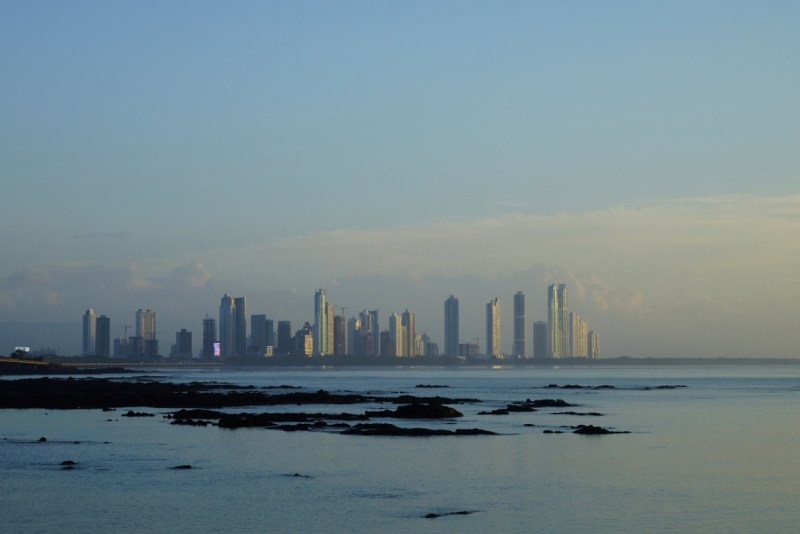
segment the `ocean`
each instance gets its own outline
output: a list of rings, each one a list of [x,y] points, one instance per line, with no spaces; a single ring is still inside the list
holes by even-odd
[[[796,532],[800,523],[800,369],[795,367],[531,368],[497,367],[480,368],[188,369],[149,370],[145,376],[162,381],[210,381],[257,386],[293,385],[303,390],[475,398],[484,402],[452,405],[465,416],[451,421],[388,421],[399,426],[438,428],[481,428],[499,433],[494,436],[382,437],[342,435],[332,429],[309,432],[177,426],[159,415],[173,410],[134,407],[160,416],[136,418],[120,417],[125,410],[0,410],[0,533],[125,533],[401,532]],[[499,415],[478,415],[526,399],[561,399],[578,406]],[[361,412],[391,406],[375,405],[260,407],[225,411]],[[631,433],[593,436],[572,434],[572,426],[588,424]],[[566,411],[601,413],[598,417],[557,414]],[[548,388],[549,384],[591,386],[578,389]],[[63,470],[60,462],[76,461],[75,469]],[[448,388],[424,389],[416,385],[444,385]],[[188,463],[193,469],[172,469]]]

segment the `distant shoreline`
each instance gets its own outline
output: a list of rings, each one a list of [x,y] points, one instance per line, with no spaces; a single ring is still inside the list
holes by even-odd
[[[132,372],[132,368],[204,368],[208,367],[223,368],[250,368],[254,367],[275,368],[372,367],[440,367],[479,368],[503,366],[508,367],[527,367],[550,368],[562,367],[599,368],[628,367],[720,367],[725,366],[770,367],[800,365],[800,358],[640,358],[626,357],[591,360],[581,358],[506,360],[463,360],[441,357],[394,358],[376,357],[327,356],[325,357],[249,358],[228,359],[220,362],[186,361],[182,362],[153,362],[110,359],[103,361],[91,361],[86,358],[59,358],[58,362],[46,362],[0,358],[0,375],[45,375]]]

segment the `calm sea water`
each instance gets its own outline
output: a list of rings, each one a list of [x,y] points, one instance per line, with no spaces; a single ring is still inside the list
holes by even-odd
[[[454,425],[443,422],[417,422],[410,425],[455,429],[478,427],[499,432],[499,436],[413,438],[348,436],[325,432],[284,432],[260,429],[229,430],[172,426],[164,418],[127,418],[100,411],[0,410],[0,532],[73,533],[144,532],[193,533],[236,532],[796,532],[800,526],[800,369],[770,368],[613,369],[459,369],[201,370],[154,372],[149,375],[172,381],[212,380],[261,386],[286,384],[318,389],[481,398],[484,403],[455,406],[466,415]],[[603,417],[552,415],[558,409],[491,417],[476,413],[526,399],[559,398],[581,406],[574,411],[601,412]],[[590,423],[632,434],[593,436],[543,434],[543,430]],[[376,405],[290,407],[302,411],[360,412]],[[615,390],[541,390],[550,384],[615,385]],[[463,510],[476,513],[427,519],[423,515]],[[644,387],[683,384],[685,389],[643,391]],[[79,462],[76,469],[64,472],[59,465],[64,459]],[[416,384],[445,384],[448,389],[415,389]],[[192,464],[192,470],[169,469],[179,464]],[[286,411],[287,407],[252,409]]]

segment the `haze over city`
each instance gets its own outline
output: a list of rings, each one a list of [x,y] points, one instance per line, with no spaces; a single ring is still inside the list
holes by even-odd
[[[153,3],[91,5],[6,3],[0,9],[1,84],[0,161],[3,207],[0,211],[0,354],[15,344],[61,344],[63,353],[80,353],[80,315],[90,307],[118,324],[129,323],[136,308],[157,310],[160,329],[200,331],[203,314],[215,315],[222,294],[247,295],[250,311],[299,325],[312,320],[314,289],[326,287],[329,302],[355,310],[415,311],[418,326],[442,346],[442,303],[451,293],[460,298],[463,338],[483,336],[485,302],[499,296],[504,318],[511,318],[512,294],[521,289],[528,296],[528,320],[546,320],[546,286],[568,283],[571,306],[602,333],[603,357],[798,357],[793,325],[800,311],[800,205],[797,148],[800,144],[798,4],[792,3],[673,2],[663,5],[619,3],[440,3],[431,4],[196,4],[195,8]],[[73,338],[14,341],[11,323],[73,323]],[[511,351],[511,320],[502,322],[504,351]]]

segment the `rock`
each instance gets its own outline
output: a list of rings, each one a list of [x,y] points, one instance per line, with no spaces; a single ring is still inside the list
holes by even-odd
[[[463,417],[462,413],[450,407],[435,403],[424,404],[414,403],[413,404],[400,406],[393,411],[388,410],[378,411],[365,411],[366,417],[385,417],[411,419],[433,419],[444,418]]]
[[[60,466],[72,466],[77,465],[77,462],[71,461],[72,460],[69,460],[61,462]]]
[[[153,417],[156,415],[155,414],[143,412],[134,412],[133,410],[130,410],[126,413],[121,416],[128,417]]]
[[[593,389],[597,390],[606,389],[615,389],[615,386],[609,385],[601,385],[593,388]]]
[[[546,434],[560,434],[564,433],[562,431],[544,430],[543,433]]]
[[[618,431],[612,431],[604,428],[591,425],[578,425],[573,432],[574,434],[593,435],[620,434],[625,434],[630,433],[626,431],[622,432]]]
[[[429,385],[419,384],[414,387],[416,388],[448,388],[451,386],[445,385]]]
[[[172,416],[175,419],[219,419],[225,415],[223,412],[205,409],[182,409],[173,413]]]
[[[187,464],[183,464],[185,465],[181,465],[175,466],[171,469],[178,469],[183,470],[188,469],[192,469],[192,466]]]
[[[456,512],[450,512],[439,514],[434,513],[430,513],[424,516],[426,518],[435,518],[453,515],[468,515],[473,513],[474,512],[466,511],[458,511]]]
[[[41,442],[45,442],[48,440],[44,437],[42,437],[37,441]]]
[[[509,413],[510,412],[506,409],[494,409],[496,410],[488,411],[484,411],[478,412],[478,415],[508,415]]]
[[[361,423],[349,429],[345,430],[340,434],[351,435],[388,436],[437,436],[494,435],[496,433],[476,428],[470,429],[459,429],[454,431],[439,429],[415,428],[402,428],[391,424],[379,423]]]
[[[529,405],[535,408],[554,407],[569,407],[576,406],[566,402],[561,399],[540,399],[529,402]]]
[[[584,416],[603,416],[603,414],[595,412],[589,412],[583,413],[571,411],[566,411],[568,412],[555,412],[551,414],[554,415],[563,415]]]
[[[534,412],[538,411],[530,404],[522,404],[517,403],[513,404],[509,404],[506,408],[507,412]]]
[[[525,424],[522,426],[529,427],[533,427],[536,425],[528,423],[526,424]]]
[[[75,466],[69,465],[67,466],[62,467],[62,470],[73,470]]]
[[[102,410],[104,412],[116,411],[115,410],[115,409],[107,407],[103,407]]]

